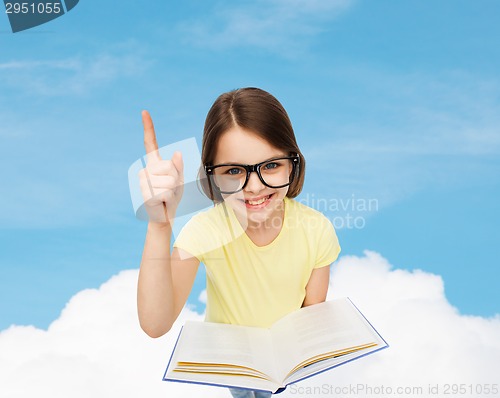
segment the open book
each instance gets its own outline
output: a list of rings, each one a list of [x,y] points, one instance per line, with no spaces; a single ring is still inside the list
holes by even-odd
[[[208,322],[187,321],[181,330],[165,373],[164,380],[225,386],[267,391],[275,393],[283,391],[286,386],[368,354],[389,346],[348,298],[341,298],[301,308],[287,315],[276,322],[269,329]]]

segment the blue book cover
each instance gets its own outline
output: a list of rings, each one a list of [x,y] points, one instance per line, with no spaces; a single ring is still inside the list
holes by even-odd
[[[349,298],[340,298],[302,308],[287,315],[276,322],[269,329],[207,322],[188,321],[181,329],[162,380],[267,391],[274,393],[282,392],[289,384],[296,383],[388,347],[387,343]]]

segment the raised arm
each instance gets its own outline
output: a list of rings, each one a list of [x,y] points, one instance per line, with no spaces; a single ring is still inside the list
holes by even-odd
[[[159,337],[168,332],[185,304],[191,290],[199,264],[198,259],[176,249],[170,254],[170,244],[175,213],[183,192],[183,164],[180,152],[175,152],[171,160],[164,160],[160,157],[152,119],[147,111],[142,111],[142,117],[144,128],[144,142],[147,155],[147,165],[139,174],[141,190],[149,217],[149,221],[140,268],[137,293],[137,301],[139,321],[142,329],[151,337]]]

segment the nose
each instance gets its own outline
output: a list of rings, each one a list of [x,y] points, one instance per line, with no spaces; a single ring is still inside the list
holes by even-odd
[[[256,171],[254,171],[250,173],[247,184],[246,185],[244,190],[248,192],[254,192],[254,193],[258,192],[264,188],[265,188],[265,186],[259,178]]]

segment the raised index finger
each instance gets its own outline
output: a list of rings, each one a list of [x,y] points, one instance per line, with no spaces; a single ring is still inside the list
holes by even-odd
[[[155,133],[153,122],[151,117],[148,111],[144,110],[142,112],[142,120],[144,128],[144,143],[148,161],[157,161],[161,160],[158,150],[158,146]]]

